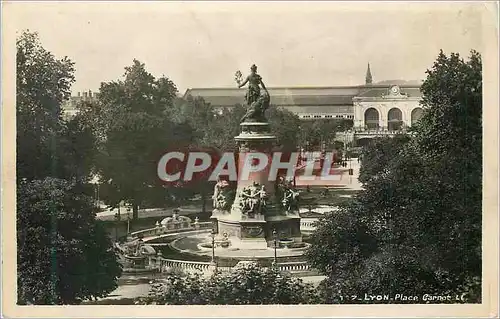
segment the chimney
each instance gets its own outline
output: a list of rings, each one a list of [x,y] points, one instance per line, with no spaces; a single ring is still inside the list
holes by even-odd
[[[83,97],[86,98],[87,98],[87,92],[83,92]]]
[[[80,97],[81,96],[81,92],[77,92],[77,96]]]
[[[89,98],[93,97],[92,96],[92,92],[93,91],[89,90]]]

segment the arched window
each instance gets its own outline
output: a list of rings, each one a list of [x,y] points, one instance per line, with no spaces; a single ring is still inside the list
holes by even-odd
[[[391,131],[395,131],[401,129],[403,121],[402,120],[402,113],[400,109],[398,108],[393,108],[389,110],[388,115],[388,130]]]
[[[411,113],[411,125],[414,125],[414,123],[418,122],[421,118],[423,114],[423,109],[419,107],[418,107],[414,109],[413,109]]]
[[[365,125],[369,130],[376,129],[379,127],[379,112],[374,108],[370,108],[366,110],[364,116],[365,121]]]

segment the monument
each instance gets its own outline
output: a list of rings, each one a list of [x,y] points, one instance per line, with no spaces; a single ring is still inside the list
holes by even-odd
[[[269,180],[269,172],[271,165],[272,151],[276,143],[276,137],[271,133],[269,124],[264,112],[270,107],[270,96],[262,80],[261,76],[257,74],[257,67],[252,65],[250,75],[242,82],[237,78],[238,86],[242,87],[248,83],[248,88],[245,98],[248,110],[241,120],[241,133],[235,137],[239,147],[238,160],[238,181],[236,186],[233,190],[226,181],[220,179],[215,187],[214,194],[214,209],[211,217],[215,231],[218,235],[229,239],[232,247],[243,249],[266,249],[273,246],[276,238],[281,242],[292,242],[292,246],[303,242],[300,230],[300,219],[298,207],[298,194],[284,178],[277,178],[276,181]],[[251,172],[248,178],[242,178],[242,169],[250,153],[266,154],[269,162],[265,168],[257,172]]]

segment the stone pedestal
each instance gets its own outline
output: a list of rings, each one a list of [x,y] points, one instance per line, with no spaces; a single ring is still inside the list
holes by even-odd
[[[231,246],[243,249],[266,249],[274,246],[273,230],[276,230],[279,239],[292,239],[295,243],[303,241],[300,231],[300,218],[298,214],[288,215],[284,211],[275,195],[275,189],[276,181],[269,181],[269,171],[271,166],[272,152],[276,137],[270,133],[269,124],[265,122],[245,122],[240,124],[242,129],[240,134],[234,138],[239,144],[238,169],[238,179],[236,196],[230,211],[223,213],[215,209],[211,220],[217,220],[216,231],[220,234],[227,234],[231,242]],[[264,186],[268,197],[266,208],[262,215],[249,215],[242,212],[240,206],[241,192],[245,187],[253,185],[254,182]],[[250,173],[249,178],[242,178],[243,168],[251,153],[267,154],[268,162],[266,167],[260,171]]]

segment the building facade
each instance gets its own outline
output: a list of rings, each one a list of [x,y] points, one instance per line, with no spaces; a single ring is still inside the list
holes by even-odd
[[[357,95],[353,97],[354,128],[358,130],[372,130],[395,131],[403,129],[410,126],[420,119],[422,112],[420,105],[420,101],[421,97],[419,87],[406,87],[402,88],[397,85],[392,85],[387,87],[368,88]]]
[[[93,101],[97,99],[98,97],[98,93],[92,92],[90,89],[89,91],[81,92],[77,92],[77,95],[73,96],[68,100],[64,102],[62,106],[63,112],[63,114],[66,119],[72,118],[74,116],[78,113],[78,104],[83,101]]]

